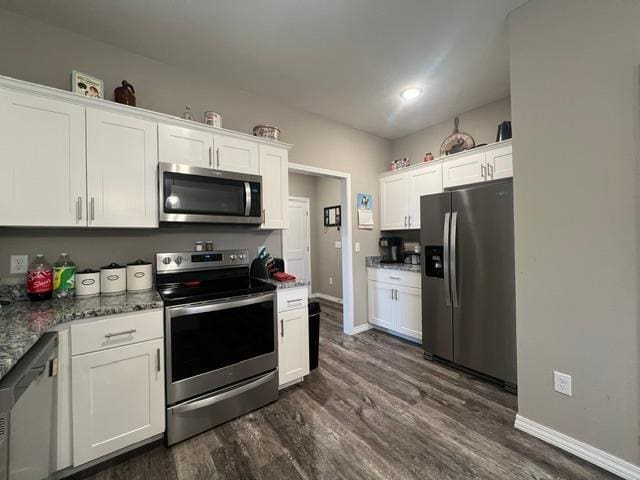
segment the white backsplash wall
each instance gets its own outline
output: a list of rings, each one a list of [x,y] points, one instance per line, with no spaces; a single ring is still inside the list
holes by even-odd
[[[280,233],[258,230],[252,227],[173,224],[156,229],[145,230],[141,229],[28,229],[6,228],[0,229],[0,278],[22,279],[25,275],[10,275],[10,254],[28,254],[30,263],[37,253],[43,253],[52,265],[62,252],[67,252],[79,269],[89,268],[99,268],[112,262],[123,264],[140,259],[154,262],[155,253],[178,251],[193,251],[195,241],[213,240],[215,249],[227,249],[248,248],[252,260],[256,255],[257,248],[264,244],[274,256],[281,256]]]

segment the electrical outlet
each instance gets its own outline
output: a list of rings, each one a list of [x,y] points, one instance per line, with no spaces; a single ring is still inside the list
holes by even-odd
[[[336,249],[340,249],[341,247],[341,242],[339,241],[335,241],[335,247]]]
[[[360,242],[355,242],[355,252],[360,252],[361,250],[361,246]]]
[[[28,255],[10,255],[10,273],[15,274],[26,273],[28,268]]]
[[[329,277],[329,285],[333,285],[333,277]]]
[[[570,375],[566,374],[556,371],[554,371],[554,389],[555,391],[565,395],[572,396],[572,378]]]

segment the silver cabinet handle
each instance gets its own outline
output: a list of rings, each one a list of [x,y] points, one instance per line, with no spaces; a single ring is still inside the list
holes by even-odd
[[[494,175],[494,168],[492,164],[487,164],[488,174],[492,179]]]
[[[304,299],[301,298],[297,298],[299,299],[289,300],[287,300],[287,303],[291,303],[300,302]]]
[[[93,221],[95,220],[95,201],[94,197],[91,197],[90,202],[90,220]]]
[[[210,145],[208,150],[209,158],[209,166],[212,167],[213,165],[213,151],[212,153],[213,147],[211,146]]]
[[[458,213],[453,211],[452,215],[451,226],[451,285],[452,299],[454,307],[459,307],[459,302],[457,288],[456,261],[456,254],[457,232],[457,219]]]
[[[281,337],[284,338],[284,326],[283,319],[280,320],[281,326]]]
[[[397,302],[398,299],[397,292],[397,290],[394,290],[394,298]]]
[[[76,206],[77,223],[78,221],[79,223],[82,219],[82,197],[80,196],[78,196]]]
[[[117,332],[112,332],[105,334],[105,338],[109,338],[117,336],[128,335],[135,333],[138,330],[134,329],[130,329],[128,330]]]
[[[404,227],[407,227],[407,216],[405,216],[404,219]]]
[[[412,221],[411,217],[409,214],[408,221],[408,226],[411,227]]]
[[[216,164],[217,162],[216,168],[220,169],[220,155],[219,148],[216,148]]]
[[[482,178],[486,178],[486,168],[484,164],[481,164],[481,176]]]
[[[446,212],[444,218],[443,246],[443,257],[444,263],[443,267],[444,275],[444,290],[445,302],[446,306],[451,306],[450,286],[449,275],[449,243],[450,221],[450,213]]]
[[[157,348],[156,353],[156,368],[157,372],[160,372],[161,370],[161,361],[160,348]]]
[[[401,278],[399,277],[393,276],[388,277],[393,280],[401,280]]]
[[[394,291],[392,288],[390,291],[391,295],[391,299],[394,300]]]

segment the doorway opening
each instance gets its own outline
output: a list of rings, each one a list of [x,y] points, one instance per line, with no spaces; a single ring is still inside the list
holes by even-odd
[[[344,333],[351,335],[354,329],[353,280],[352,256],[351,175],[347,173],[292,163],[289,166],[289,173],[307,180],[306,185],[318,185],[321,190],[317,196],[312,189],[304,187],[290,189],[292,195],[289,199],[290,229],[283,231],[282,238],[282,250],[288,271],[311,280],[310,294],[318,298],[342,304]],[[324,208],[340,206],[340,227],[324,227]],[[335,219],[335,210],[331,217]]]

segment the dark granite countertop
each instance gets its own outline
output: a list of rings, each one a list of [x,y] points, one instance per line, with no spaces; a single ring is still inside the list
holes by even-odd
[[[409,271],[420,273],[421,271],[421,265],[417,265],[400,263],[380,263],[380,257],[376,256],[367,256],[366,259],[366,266],[369,268],[376,268],[396,270]]]
[[[59,324],[79,319],[92,318],[158,308],[162,308],[163,303],[156,290],[144,292],[130,292],[116,295],[87,297],[79,297],[67,299],[55,299],[38,302],[18,299],[10,305],[0,306],[0,378],[2,378],[37,341],[46,331]]]
[[[261,281],[268,284],[276,286],[277,289],[281,289],[301,287],[307,287],[310,285],[310,281],[296,278],[295,280],[284,282],[280,282],[273,279],[258,279]]]

